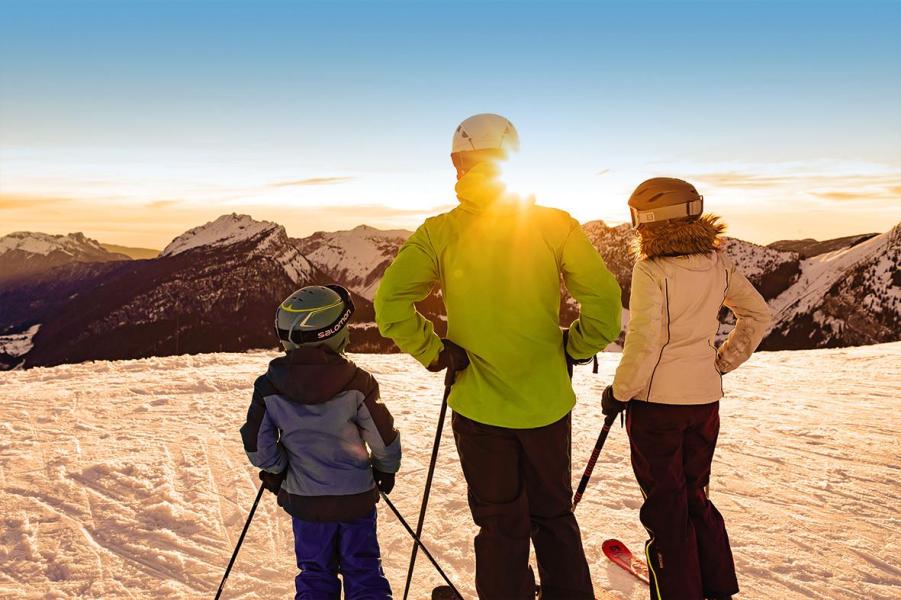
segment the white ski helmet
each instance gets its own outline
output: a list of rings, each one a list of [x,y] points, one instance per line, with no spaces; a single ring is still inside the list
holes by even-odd
[[[281,303],[276,311],[275,322],[276,333],[285,350],[295,350],[302,346],[325,345],[338,353],[343,352],[349,340],[348,323],[354,311],[354,305],[349,293],[346,289],[339,285],[318,286],[314,285],[297,290]]]
[[[515,151],[519,149],[519,139],[517,131],[511,122],[503,116],[490,113],[482,113],[470,117],[465,120],[456,128],[452,142],[452,155],[461,152],[484,150],[492,150]]]

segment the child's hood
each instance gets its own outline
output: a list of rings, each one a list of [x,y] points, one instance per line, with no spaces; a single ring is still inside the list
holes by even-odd
[[[301,347],[271,361],[266,376],[279,393],[300,404],[320,404],[328,401],[346,389],[356,373],[357,366],[343,356],[321,347]]]

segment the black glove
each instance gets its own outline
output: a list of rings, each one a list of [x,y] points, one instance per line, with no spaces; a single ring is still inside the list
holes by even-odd
[[[620,413],[626,409],[628,401],[620,401],[615,398],[612,385],[608,385],[605,389],[602,395],[602,413],[606,416],[614,416]]]
[[[443,347],[436,360],[426,368],[432,372],[439,372],[447,368],[446,383],[452,383],[454,374],[466,368],[469,364],[469,359],[467,353],[462,347],[447,339],[442,339]]]
[[[563,347],[567,369],[568,374],[571,380],[573,373],[573,369],[574,365],[582,365],[591,362],[594,357],[590,357],[585,359],[576,359],[569,355],[567,348],[569,333],[569,329],[566,327],[563,331]]]
[[[372,469],[373,477],[378,488],[381,492],[388,494],[392,491],[395,485],[395,481],[396,477],[395,473],[389,473],[381,471],[373,467]]]
[[[259,478],[262,482],[265,489],[276,495],[278,495],[281,486],[287,475],[287,469],[277,474],[265,471],[259,471]]]

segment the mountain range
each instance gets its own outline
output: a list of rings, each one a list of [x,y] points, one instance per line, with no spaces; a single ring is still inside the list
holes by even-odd
[[[88,238],[82,233],[74,233],[66,235],[52,235],[34,232],[15,232],[0,238],[0,282],[18,277],[47,271],[55,267],[75,263],[109,262],[129,260],[129,256],[123,253],[108,250],[95,240]]]
[[[155,258],[133,259],[122,252],[112,252],[78,232],[64,237],[20,231],[0,238],[0,368],[46,366],[73,362],[273,347],[276,341],[271,326],[274,306],[295,289],[304,285],[338,282],[351,290],[357,310],[352,324],[352,352],[395,352],[394,344],[380,336],[374,323],[373,297],[383,273],[410,233],[404,230],[385,231],[362,225],[349,231],[319,232],[305,238],[290,238],[282,225],[231,213],[178,236]],[[777,321],[760,348],[770,350],[847,346],[899,340],[901,314],[900,225],[885,233],[861,235],[820,242],[813,240],[783,241],[763,246],[728,237],[724,249],[770,303]],[[598,220],[582,226],[621,285],[623,306],[628,309],[635,232],[627,224],[611,227]],[[417,307],[444,331],[443,304],[435,292]],[[561,323],[567,324],[577,315],[578,305],[564,293],[561,304]],[[730,312],[723,310],[720,339],[734,326]]]

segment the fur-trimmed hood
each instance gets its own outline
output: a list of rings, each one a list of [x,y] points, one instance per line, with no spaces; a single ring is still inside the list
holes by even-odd
[[[718,249],[722,241],[721,236],[726,229],[725,225],[719,222],[719,217],[710,214],[706,214],[694,221],[672,221],[643,226],[638,229],[638,236],[635,250],[640,258],[652,258],[660,256],[681,256],[695,254],[707,254]]]

